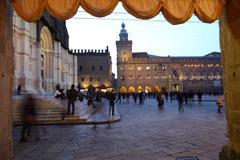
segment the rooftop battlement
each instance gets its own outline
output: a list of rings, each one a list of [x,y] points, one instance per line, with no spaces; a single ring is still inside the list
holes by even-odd
[[[98,56],[103,55],[109,55],[110,53],[107,45],[106,49],[72,49],[70,50],[71,54],[78,55],[100,55]]]

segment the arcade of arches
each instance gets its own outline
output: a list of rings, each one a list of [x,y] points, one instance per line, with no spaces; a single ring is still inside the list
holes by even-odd
[[[220,160],[240,160],[240,107],[240,98],[239,100],[240,92],[240,56],[239,52],[240,48],[240,33],[239,29],[240,19],[240,0],[208,0],[200,1],[198,0],[170,1],[166,7],[166,0],[140,0],[136,1],[122,0],[122,2],[127,11],[137,17],[147,19],[155,16],[162,10],[166,19],[172,23],[176,24],[185,22],[191,17],[193,12],[204,22],[211,22],[219,18],[220,18],[220,32],[221,50],[223,58],[224,74],[224,91],[227,120],[227,135],[229,139],[229,143],[224,147],[220,154]],[[0,104],[0,119],[1,123],[0,130],[0,155],[1,159],[6,160],[12,159],[12,135],[11,107],[1,107],[4,106],[11,106],[12,83],[13,77],[13,55],[12,30],[12,26],[11,3],[9,0],[3,0],[0,6],[0,26],[1,30],[0,39],[4,42],[0,44],[0,95],[1,99]],[[105,0],[100,3],[99,0],[90,1],[82,0],[71,1],[59,0],[57,1],[62,3],[57,3],[53,0],[37,0],[35,5],[26,5],[21,2],[32,3],[32,0],[14,0],[14,5],[19,14],[28,21],[34,21],[40,18],[47,2],[47,9],[51,11],[52,15],[64,19],[72,17],[76,12],[80,4],[85,9],[93,15],[98,16],[105,16],[111,13],[119,1]],[[63,7],[66,2],[70,2],[64,7]],[[110,5],[106,7],[105,3]],[[192,7],[189,12],[189,6]],[[188,7],[184,6],[189,3]],[[178,5],[183,5],[182,8]],[[185,14],[187,9],[188,14]],[[170,11],[176,11],[173,13]]]
[[[127,93],[140,92],[158,92],[163,91],[160,89],[162,88],[156,85],[154,86],[146,85],[145,87],[141,86],[142,85],[136,86],[137,87],[130,85],[132,86],[127,87],[125,86],[121,86],[119,89],[119,90],[121,93],[125,93],[129,92]]]

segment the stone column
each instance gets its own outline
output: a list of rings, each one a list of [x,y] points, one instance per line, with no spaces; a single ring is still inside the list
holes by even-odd
[[[43,95],[44,91],[42,87],[42,83],[41,72],[41,53],[40,44],[41,43],[37,42],[35,48],[36,46],[35,53],[34,51],[36,61],[35,62],[35,75],[34,79],[36,79],[36,88],[38,93],[42,93]]]
[[[227,132],[229,140],[229,143],[225,145],[220,153],[220,160],[240,160],[240,97],[240,51],[240,40],[235,37],[235,33],[233,33],[229,25],[229,21],[227,21],[226,10],[225,10],[220,20],[220,35],[221,47],[222,57],[224,69],[224,90],[225,102],[225,106],[227,121]],[[235,21],[240,21],[239,19]],[[240,32],[240,30],[237,31]]]
[[[11,98],[12,100],[13,68],[13,33],[13,28],[12,19],[13,21],[11,6],[11,1],[7,0],[3,0],[1,1],[0,10],[0,37],[1,41],[0,46],[0,98],[1,96],[0,103],[0,123],[1,121],[0,130],[0,159],[3,160],[8,160],[12,159],[13,154],[12,149],[12,105]]]

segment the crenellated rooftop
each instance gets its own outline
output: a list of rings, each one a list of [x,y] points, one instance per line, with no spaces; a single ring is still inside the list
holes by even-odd
[[[70,52],[71,54],[78,55],[100,55],[98,56],[105,55],[109,55],[110,53],[107,45],[106,49],[71,49]]]

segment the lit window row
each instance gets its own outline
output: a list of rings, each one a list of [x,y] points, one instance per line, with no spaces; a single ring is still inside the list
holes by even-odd
[[[215,80],[220,80],[221,78],[221,76],[219,75],[213,75],[205,76],[207,75],[202,76],[198,75],[184,76],[185,75],[181,76],[174,76],[168,75],[170,76],[165,75],[161,76],[156,76],[156,75],[152,77],[153,76],[147,75],[145,78],[149,80],[153,78],[154,79],[158,79],[167,80],[171,79],[176,80],[202,80],[200,79],[204,80],[208,80],[206,79],[212,80],[217,79]],[[133,76],[129,76],[128,78],[129,80],[133,80],[136,78]],[[139,74],[137,78],[141,80],[142,79],[144,78],[140,75]],[[120,79],[123,80],[124,80],[124,76],[121,76]]]
[[[144,68],[145,67],[138,66],[136,69],[139,71],[143,70]],[[150,66],[146,66],[145,70],[148,71],[152,70],[150,69],[152,68]],[[161,70],[166,70],[167,67],[163,65],[161,66]],[[131,66],[131,67],[126,68],[129,70],[134,70],[134,67]],[[153,66],[152,69],[153,70],[157,70],[157,67],[155,66]],[[123,65],[122,67],[121,65],[120,70],[123,71],[124,69]]]
[[[185,64],[184,67],[217,67],[221,66],[218,64],[214,65],[216,64],[204,64],[206,65],[202,64]]]
[[[195,75],[191,76],[183,76],[183,80],[189,80],[187,79],[192,80],[202,80],[200,79],[207,80],[205,79],[213,80],[214,79],[219,80],[222,78],[220,77],[222,76],[218,75],[213,76],[215,75],[203,76],[198,76],[200,75],[194,76]]]

